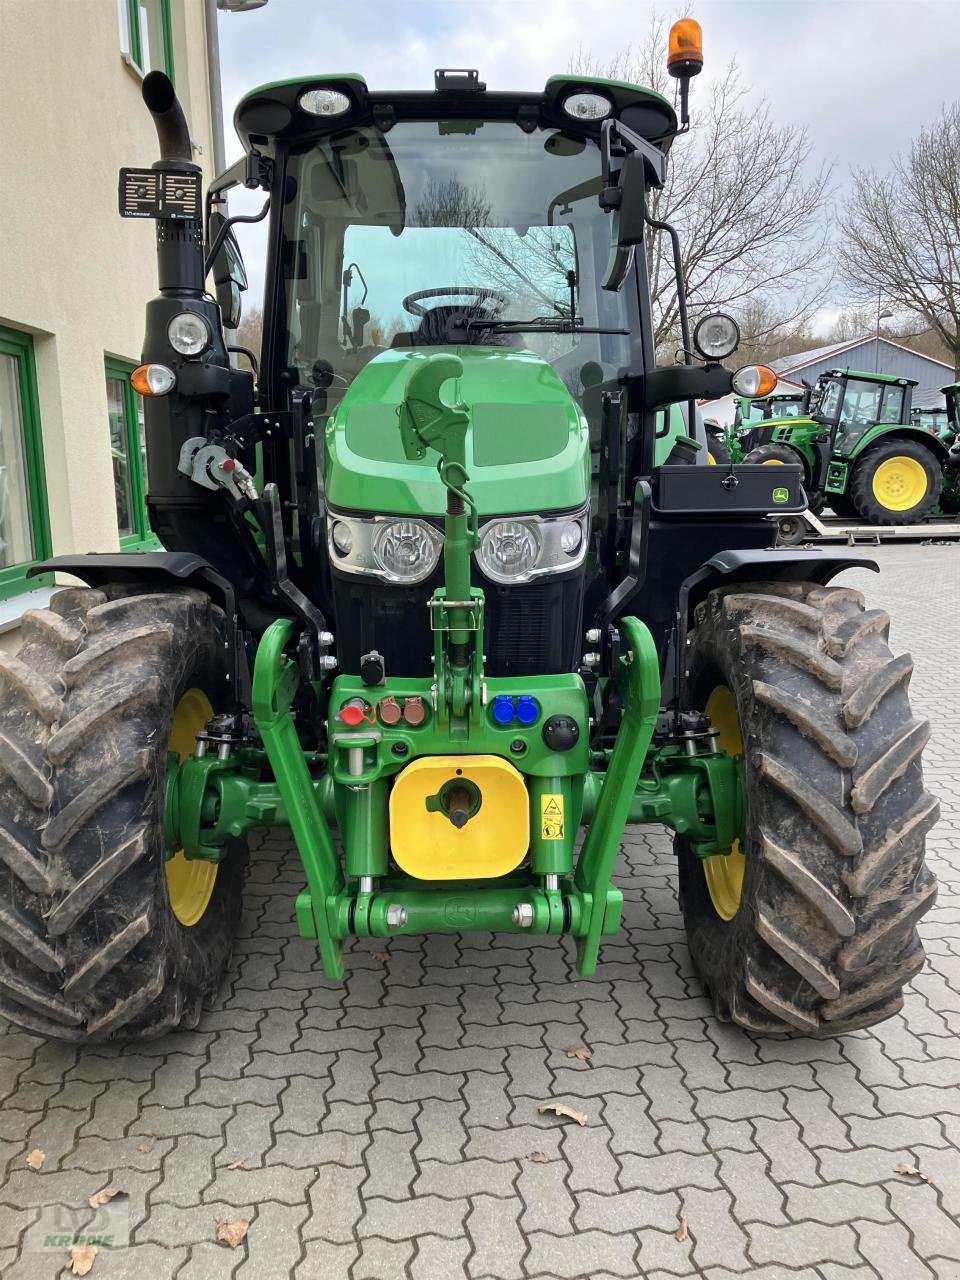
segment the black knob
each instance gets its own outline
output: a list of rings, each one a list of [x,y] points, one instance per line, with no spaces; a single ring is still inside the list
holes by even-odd
[[[562,714],[551,716],[544,724],[542,732],[545,743],[553,751],[566,751],[572,748],[578,742],[580,731],[578,723],[572,717]]]

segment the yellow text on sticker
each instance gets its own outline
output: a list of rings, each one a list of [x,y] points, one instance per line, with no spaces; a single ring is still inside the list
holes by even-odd
[[[564,836],[564,797],[562,793],[543,793],[540,798],[541,836],[542,840],[562,840]]]

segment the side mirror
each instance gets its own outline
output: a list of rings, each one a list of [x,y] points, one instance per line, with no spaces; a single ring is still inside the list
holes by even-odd
[[[646,226],[646,190],[648,185],[660,187],[663,183],[665,174],[665,157],[657,148],[616,120],[604,121],[601,131],[601,163],[603,187],[600,197],[601,208],[613,213],[610,257],[602,286],[604,290],[616,292],[622,287],[630,267],[635,246],[643,244]]]
[[[223,327],[229,329],[236,329],[240,321],[242,309],[240,294],[248,288],[247,277],[239,247],[232,229],[226,233],[212,266],[216,298],[221,311]],[[211,242],[215,241],[226,220],[221,213],[215,211],[211,214],[209,230]]]

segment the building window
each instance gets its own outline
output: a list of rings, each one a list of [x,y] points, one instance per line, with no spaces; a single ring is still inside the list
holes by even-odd
[[[160,545],[150,529],[146,506],[146,459],[142,400],[130,384],[131,366],[108,358],[106,362],[106,384],[110,441],[118,531],[122,549],[151,549]]]
[[[131,59],[144,73],[154,70],[164,71],[173,81],[174,69],[170,0],[122,0],[121,17],[124,23],[127,40],[127,50]]]
[[[29,335],[0,327],[0,600],[27,589],[26,569],[33,563],[50,555],[50,546],[35,366],[32,340]],[[31,580],[29,586],[39,585],[38,581]]]

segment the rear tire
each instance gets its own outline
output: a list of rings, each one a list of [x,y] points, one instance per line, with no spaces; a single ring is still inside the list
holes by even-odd
[[[922,444],[907,440],[896,440],[870,449],[855,463],[849,490],[851,500],[861,518],[875,525],[913,524],[923,520],[937,504],[943,483],[942,466],[932,452]],[[907,506],[899,505],[909,500],[914,492],[918,498]]]
[[[717,465],[729,465],[732,460],[729,449],[725,443],[720,439],[714,436],[710,435],[707,439],[708,462]]]
[[[885,641],[890,620],[882,610],[865,611],[860,593],[844,588],[798,583],[767,583],[715,591],[698,607],[688,662],[694,706],[704,708],[719,686],[731,690],[743,745],[746,810],[741,884],[725,920],[713,901],[704,864],[684,839],[677,837],[681,902],[692,958],[720,1016],[762,1033],[827,1036],[878,1023],[901,1008],[903,988],[925,960],[915,923],[934,902],[937,882],[924,861],[924,837],[938,819],[939,803],[924,790],[919,756],[929,735],[929,723],[912,717],[906,687],[913,666],[909,656],[893,657]]]
[[[71,1041],[100,1040],[120,1033],[141,1038],[197,1023],[203,1001],[215,992],[231,949],[240,910],[245,847],[237,842],[218,866],[209,896],[196,923],[186,927],[173,912],[165,868],[162,821],[164,771],[175,711],[185,691],[199,691],[216,708],[225,708],[224,616],[203,593],[190,590],[157,593],[120,586],[100,590],[70,589],[55,594],[48,609],[26,612],[22,624],[23,644],[16,659],[0,655],[0,1015],[32,1032]]]

